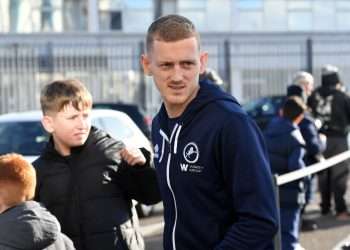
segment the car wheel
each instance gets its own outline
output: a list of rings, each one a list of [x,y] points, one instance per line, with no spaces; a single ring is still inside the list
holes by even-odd
[[[146,205],[139,203],[136,206],[136,210],[138,215],[140,218],[147,217],[151,215],[153,211],[153,206],[151,205]]]

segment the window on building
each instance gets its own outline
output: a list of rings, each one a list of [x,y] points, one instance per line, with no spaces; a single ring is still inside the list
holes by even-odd
[[[202,0],[178,0],[178,7],[181,9],[205,9],[206,7],[206,1]]]
[[[263,0],[238,0],[237,3],[237,7],[242,10],[252,10],[261,9],[263,6]]]
[[[122,16],[121,11],[111,11],[110,14],[110,26],[111,30],[121,30],[122,28]]]
[[[336,2],[336,6],[337,10],[342,11],[346,10],[349,11],[350,11],[350,1],[348,0],[339,0]]]
[[[99,22],[100,30],[106,31],[111,30],[122,30],[123,27],[122,22],[122,1],[120,0],[101,0],[97,3],[99,3]],[[124,3],[134,2],[141,3],[144,1],[127,1]]]
[[[294,31],[304,31],[311,30],[312,28],[312,0],[288,0],[288,29]]]
[[[312,29],[312,13],[309,11],[292,11],[288,13],[288,28],[289,30],[298,31],[307,31]]]
[[[194,23],[198,30],[204,30],[206,27],[207,18],[206,20],[207,7],[207,1],[201,0],[178,0],[177,5],[179,14],[185,16],[194,22]]]
[[[288,0],[288,10],[311,10],[312,6],[312,1],[314,0]]]
[[[125,4],[127,8],[138,9],[152,9],[153,7],[153,0],[131,0],[127,1],[124,1]]]
[[[240,12],[239,15],[239,21],[238,30],[245,31],[258,31],[262,29],[263,23],[263,15],[262,11],[248,11],[246,12]]]
[[[52,31],[53,29],[53,14],[54,10],[53,8],[52,1],[50,0],[42,0],[41,7],[41,30],[44,31]]]
[[[338,12],[336,16],[336,21],[337,29],[340,30],[345,31],[345,30],[349,31],[350,29],[350,23],[349,21],[350,11],[341,11],[343,12]]]
[[[87,7],[85,2],[81,0],[65,0],[63,3],[63,19],[64,31],[82,31],[87,29]]]
[[[349,20],[350,12],[350,1],[348,0],[338,0],[336,3],[336,25],[338,30],[346,31],[350,30],[350,24],[348,20]]]

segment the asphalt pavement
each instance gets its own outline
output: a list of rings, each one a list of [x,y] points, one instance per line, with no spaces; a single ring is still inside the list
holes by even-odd
[[[314,200],[312,202],[307,208],[305,213],[307,218],[315,219],[318,225],[318,229],[313,231],[301,232],[300,237],[300,244],[307,250],[342,250],[341,246],[342,246],[348,241],[350,246],[350,220],[344,221],[337,221],[334,215],[321,216],[319,206],[319,196],[317,192]],[[151,216],[141,220],[141,228],[145,237],[146,245],[146,250],[162,250],[162,239],[163,223],[162,206],[160,203],[156,209],[155,213]],[[350,192],[348,191],[346,195],[348,206],[350,209]],[[350,190],[350,182],[348,186]]]

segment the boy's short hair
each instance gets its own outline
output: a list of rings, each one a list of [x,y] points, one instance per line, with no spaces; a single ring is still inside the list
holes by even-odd
[[[29,200],[33,199],[35,191],[36,183],[36,173],[34,167],[22,156],[18,154],[12,153],[0,156],[0,194],[2,195],[2,199],[7,205],[11,206],[15,205],[21,201],[21,199]]]
[[[198,49],[200,46],[200,37],[194,25],[190,20],[185,17],[176,14],[172,14],[161,17],[157,19],[152,23],[148,29],[146,39],[146,48],[149,53],[152,49],[154,40],[169,42],[174,42],[192,37],[196,37],[198,44]]]
[[[74,108],[78,110],[82,110],[87,109],[92,107],[92,96],[83,83],[78,80],[74,79],[69,79],[67,80],[60,80],[52,82],[48,84],[42,89],[40,98],[41,108],[44,115],[48,114],[50,112],[56,113],[61,111],[66,105],[72,104]]]
[[[291,121],[294,121],[298,116],[302,114],[306,111],[307,107],[301,98],[297,96],[289,96],[285,101],[282,107],[283,115],[283,116]]]

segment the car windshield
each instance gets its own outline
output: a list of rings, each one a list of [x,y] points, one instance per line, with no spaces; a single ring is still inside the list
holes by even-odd
[[[33,121],[21,122],[15,121],[17,122],[6,122],[0,123],[0,154],[15,152],[23,155],[30,156],[40,155],[41,152],[45,145],[48,140],[48,134],[44,130],[40,122],[38,121]]]

